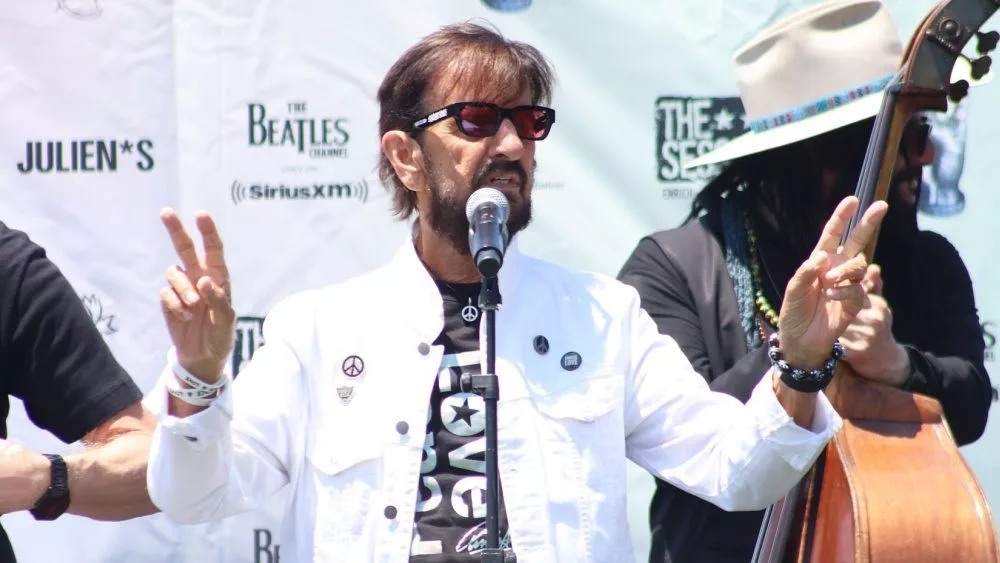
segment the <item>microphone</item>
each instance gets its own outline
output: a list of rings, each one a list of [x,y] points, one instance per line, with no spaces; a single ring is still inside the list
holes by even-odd
[[[475,191],[468,200],[466,207],[466,214],[469,224],[469,245],[471,254],[480,273],[487,278],[495,277],[503,263],[503,257],[508,241],[507,221],[509,213],[509,203],[503,193],[494,188],[484,187]]]

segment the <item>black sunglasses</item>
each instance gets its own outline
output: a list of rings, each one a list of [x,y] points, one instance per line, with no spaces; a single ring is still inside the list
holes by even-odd
[[[454,117],[459,129],[465,134],[472,137],[490,137],[496,134],[504,119],[510,119],[519,137],[526,140],[540,141],[546,138],[555,120],[555,109],[532,105],[503,108],[495,104],[482,102],[458,102],[442,108],[414,122],[412,126],[416,129],[423,129],[450,117]]]

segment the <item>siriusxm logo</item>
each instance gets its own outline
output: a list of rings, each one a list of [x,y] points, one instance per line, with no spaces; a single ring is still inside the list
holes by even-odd
[[[244,183],[239,180],[234,180],[230,187],[231,199],[234,205],[239,205],[245,202],[262,201],[278,201],[301,200],[312,201],[335,200],[354,200],[363,204],[367,202],[369,191],[369,186],[365,178],[355,183],[286,183],[282,182],[274,183]]]

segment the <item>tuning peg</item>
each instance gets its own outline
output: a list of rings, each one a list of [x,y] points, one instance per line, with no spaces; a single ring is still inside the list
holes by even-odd
[[[980,54],[985,54],[994,50],[1000,41],[1000,32],[996,31],[992,31],[984,33],[977,31],[975,34],[977,38],[977,49]]]
[[[989,72],[991,67],[991,58],[988,56],[984,56],[972,61],[971,62],[971,70],[970,75],[975,80],[979,80]]]
[[[968,95],[969,87],[969,83],[964,80],[960,80],[950,85],[948,96],[951,101],[955,103],[959,102]]]

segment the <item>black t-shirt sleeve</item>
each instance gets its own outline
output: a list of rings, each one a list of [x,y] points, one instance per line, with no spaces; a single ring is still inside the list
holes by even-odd
[[[992,388],[984,363],[985,344],[975,302],[971,278],[957,250],[942,236],[929,232],[921,232],[922,263],[925,270],[919,281],[921,293],[927,297],[919,306],[928,308],[929,318],[933,319],[932,333],[920,339],[926,344],[921,347],[906,345],[913,372],[905,387],[911,391],[932,396],[938,399],[958,444],[965,445],[978,439],[984,431],[992,398]]]
[[[659,332],[673,338],[695,368],[709,383],[711,389],[731,395],[745,402],[770,365],[765,349],[761,348],[743,357],[730,368],[719,374],[714,375],[699,316],[686,279],[682,271],[652,238],[643,238],[620,270],[619,280],[634,287],[640,296],[641,306],[650,315],[657,325]]]
[[[77,441],[88,432],[142,397],[138,387],[113,356],[73,288],[55,265],[48,260],[43,249],[30,241],[25,234],[0,225],[0,362],[0,373],[6,392],[21,399],[32,422],[67,443]]]

